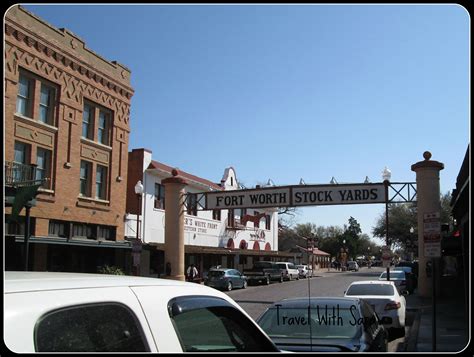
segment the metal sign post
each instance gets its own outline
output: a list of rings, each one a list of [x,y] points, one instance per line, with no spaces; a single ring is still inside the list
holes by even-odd
[[[431,257],[432,265],[432,293],[433,315],[432,344],[433,352],[436,352],[436,263],[438,262],[435,260],[441,256],[441,237],[440,214],[439,212],[432,212],[428,213],[425,213],[423,217],[423,231],[424,251],[425,257]]]

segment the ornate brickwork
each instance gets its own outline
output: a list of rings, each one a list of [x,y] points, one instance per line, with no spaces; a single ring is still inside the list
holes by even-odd
[[[130,112],[128,103],[132,95],[130,92],[109,81],[104,77],[83,66],[63,55],[55,51],[46,45],[24,34],[10,26],[6,24],[6,34],[15,38],[37,52],[46,54],[49,60],[54,61],[54,65],[34,54],[12,44],[6,41],[5,62],[5,66],[8,77],[17,77],[18,67],[21,66],[34,71],[38,74],[52,81],[60,84],[62,93],[66,98],[75,102],[81,107],[84,94],[99,104],[109,108],[115,111],[116,124],[124,129],[129,130],[129,118]],[[75,75],[69,73],[71,69]],[[114,95],[110,94],[112,91]]]

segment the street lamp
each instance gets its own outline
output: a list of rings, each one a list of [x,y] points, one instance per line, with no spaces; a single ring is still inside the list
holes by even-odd
[[[388,232],[389,227],[388,218],[389,220],[388,213],[388,203],[389,199],[388,188],[390,183],[391,175],[391,171],[385,166],[384,170],[382,172],[382,177],[385,188],[385,197],[386,219],[386,246],[390,249],[389,233]],[[390,262],[387,266],[387,280],[390,280]]]
[[[140,180],[136,183],[134,189],[137,196],[137,218],[136,237],[136,241],[134,247],[132,251],[135,255],[136,256],[134,264],[136,266],[136,270],[135,275],[139,275],[140,263],[141,245],[141,241],[139,231],[139,219],[141,211],[141,207],[140,200],[144,189],[142,184]]]
[[[410,257],[412,261],[414,260],[415,246],[415,241],[414,238],[411,242],[410,240],[411,252],[410,251],[411,256]],[[413,227],[410,227],[410,231],[409,229],[411,235],[413,235],[415,231]]]

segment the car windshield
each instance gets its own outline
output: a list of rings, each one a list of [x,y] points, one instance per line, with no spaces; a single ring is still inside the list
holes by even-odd
[[[350,339],[356,337],[360,332],[361,319],[357,307],[353,306],[350,308],[341,308],[337,305],[329,304],[312,306],[310,312],[311,319],[309,319],[308,308],[275,306],[267,310],[259,320],[258,323],[262,328],[271,338],[296,339],[315,339]]]
[[[390,279],[398,279],[396,280],[403,279],[401,280],[405,279],[405,273],[402,271],[391,271],[390,274]],[[380,279],[385,279],[387,278],[387,274],[388,273],[384,272],[380,275]]]
[[[351,285],[345,295],[357,296],[364,295],[394,295],[394,290],[392,284],[377,284],[357,284]]]
[[[220,277],[224,276],[225,272],[223,271],[210,271],[209,270],[208,277],[217,278],[215,277]]]

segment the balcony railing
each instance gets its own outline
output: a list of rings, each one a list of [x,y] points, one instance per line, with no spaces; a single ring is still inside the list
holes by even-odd
[[[45,181],[45,179],[36,179],[36,164],[22,164],[14,162],[5,162],[5,186],[10,186],[17,187],[38,185],[42,185]]]

